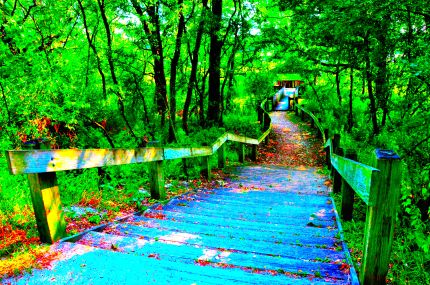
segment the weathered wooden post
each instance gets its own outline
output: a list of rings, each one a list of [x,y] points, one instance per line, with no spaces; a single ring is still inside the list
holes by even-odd
[[[261,125],[263,125],[264,121],[263,123],[263,116],[264,112],[262,108],[261,107],[262,101],[260,100],[258,101],[257,102],[257,108],[258,120]]]
[[[318,128],[317,134],[317,138],[322,138],[323,137],[320,129]],[[318,118],[318,122],[321,127],[322,119],[320,118]]]
[[[55,172],[47,172],[43,173],[28,174],[28,179],[30,188],[30,192],[34,211],[38,230],[41,241],[45,243],[53,243],[66,236],[66,224],[62,207],[57,179]],[[35,144],[32,148],[39,149],[40,144]],[[50,148],[42,144],[41,148],[45,149]]]
[[[324,135],[327,141],[329,138],[329,130],[328,129],[324,129]]]
[[[182,162],[183,170],[185,177],[187,177],[188,180],[189,173],[188,175],[188,170],[187,159],[186,158],[182,158]]]
[[[149,162],[149,167],[148,165],[149,170],[150,186],[151,197],[154,199],[161,200],[165,200],[166,198],[164,175],[163,167],[164,165],[164,160],[161,160],[157,161]],[[160,147],[160,143],[158,142],[150,142],[146,145],[149,147]]]
[[[202,156],[201,159],[201,172],[205,178],[209,181],[211,180],[211,167],[210,160],[211,156]],[[201,144],[204,146],[208,146],[208,144],[206,143]]]
[[[203,176],[207,178],[208,181],[212,180],[211,179],[211,167],[210,160],[211,156],[203,156],[202,159],[202,172]]]
[[[372,176],[372,182],[369,195],[369,202],[367,211],[364,244],[362,268],[360,275],[360,283],[366,285],[385,284],[389,263],[393,239],[396,214],[398,207],[400,195],[401,174],[402,170],[400,157],[393,151],[376,149],[375,154],[375,158],[374,167],[380,170],[380,172],[375,172]]]
[[[266,113],[264,117],[265,117],[264,120],[264,131],[265,131],[270,128],[270,125],[271,121],[270,116]],[[267,145],[269,141],[269,136],[266,136],[264,142]]]
[[[294,103],[293,104],[295,112],[296,117],[297,116],[299,115],[298,110],[299,112],[298,107],[298,95],[297,97],[295,93],[293,96],[294,96],[293,99]]]
[[[300,116],[302,121],[305,121],[305,113],[302,108],[300,111]]]
[[[257,149],[257,145],[252,145],[251,156],[251,160],[255,162],[257,159],[257,153],[258,153]]]
[[[265,111],[267,112],[269,109],[269,100],[266,100],[264,106]]]
[[[328,147],[325,147],[326,157],[326,161],[327,169],[330,170],[331,170],[332,167],[331,164],[330,154],[331,156],[330,150],[330,146],[326,146]],[[328,129],[324,129],[324,131],[325,137],[328,142],[329,139],[329,131]]]
[[[225,167],[226,157],[226,142],[220,146],[217,151],[218,153],[218,168],[221,169]]]
[[[337,170],[334,167],[332,168],[333,172],[332,171],[333,179],[333,193],[339,193],[341,192],[342,178],[342,177]],[[338,146],[334,152],[334,153],[338,155],[343,156],[344,151],[343,150],[343,149],[339,147]]]
[[[346,180],[342,178],[341,191],[342,195],[341,210],[341,216],[344,221],[351,221],[353,216],[354,193],[354,191],[351,187],[346,181]],[[357,161],[357,153],[353,150],[348,148],[345,152],[345,157],[351,159],[355,161]]]
[[[336,151],[340,144],[340,134],[334,134],[332,141],[332,150],[336,155]],[[331,177],[334,177],[336,171],[334,167],[331,167],[331,163],[330,165],[331,173]]]
[[[239,143],[239,148],[238,152],[239,160],[240,163],[244,163],[245,161],[245,144],[241,143]]]

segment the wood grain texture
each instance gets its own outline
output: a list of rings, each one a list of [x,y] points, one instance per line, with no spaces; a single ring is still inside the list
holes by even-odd
[[[52,243],[66,236],[66,224],[60,198],[59,189],[55,173],[41,173],[39,174],[29,174],[28,179],[30,188],[30,192],[38,230],[41,242]]]
[[[75,169],[91,168],[105,166],[149,162],[163,160],[163,148],[151,148],[125,149],[88,149],[84,150],[72,149],[46,150],[35,150],[7,151],[6,154],[9,158],[10,164],[10,174],[37,173],[52,172]]]
[[[369,206],[369,196],[372,179],[377,174],[378,170],[372,167],[366,165],[338,155],[332,153],[331,158],[331,164],[337,171],[346,181],[354,190],[359,197]]]
[[[164,159],[166,160],[184,158],[188,158],[204,156],[211,155],[213,154],[212,148],[208,146],[202,146],[204,147],[186,148],[164,148]]]
[[[212,153],[215,153],[220,147],[224,145],[224,144],[228,139],[228,133],[225,133],[220,137],[211,145],[212,149]]]
[[[353,216],[354,195],[354,191],[352,188],[345,179],[342,178],[341,192],[342,194],[341,212],[341,216],[344,221],[348,221],[352,220]],[[357,155],[355,151],[350,149],[348,149],[345,153],[345,157],[352,160],[357,161]]]
[[[393,239],[395,223],[400,197],[400,190],[402,171],[402,166],[400,158],[396,155],[390,158],[379,156],[379,150],[376,149],[374,166],[380,169],[379,178],[373,181],[370,194],[372,203],[368,207],[366,217],[366,223],[364,239],[364,244],[362,268],[360,276],[361,284],[368,285],[381,285],[385,283],[389,265]]]
[[[228,140],[231,141],[243,143],[248,144],[254,144],[258,145],[259,143],[260,142],[256,139],[238,135],[229,133],[228,136]]]

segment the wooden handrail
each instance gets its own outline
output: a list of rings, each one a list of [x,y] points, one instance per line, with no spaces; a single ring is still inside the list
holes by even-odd
[[[191,147],[153,147],[130,149],[66,149],[44,150],[14,150],[6,151],[6,155],[8,163],[8,167],[11,174],[19,174],[42,173],[78,169],[117,165],[140,163],[175,159],[188,158],[213,155],[226,141],[232,141],[252,145],[257,145],[268,136],[272,127],[270,123],[266,131],[257,139],[231,133],[225,133],[218,138],[211,146]],[[261,103],[260,107],[267,116],[269,115],[264,108],[267,98]]]
[[[66,225],[61,203],[58,184],[55,172],[59,171],[139,163],[150,163],[149,172],[152,198],[164,200],[166,196],[164,185],[164,179],[163,164],[165,160],[182,159],[197,157],[202,157],[202,166],[209,181],[211,171],[209,157],[218,152],[218,166],[225,167],[225,144],[228,140],[241,143],[239,154],[239,160],[244,161],[244,144],[253,145],[252,156],[256,160],[257,151],[256,146],[267,137],[271,129],[271,120],[264,107],[267,102],[267,98],[258,106],[266,118],[261,122],[266,129],[264,133],[257,139],[230,133],[225,133],[218,138],[210,146],[190,147],[163,147],[152,144],[151,147],[131,149],[95,149],[17,150],[6,151],[9,173],[14,174],[28,174],[32,202],[40,238],[42,242],[52,243],[64,237]]]
[[[260,138],[256,139],[230,133],[225,133],[221,136],[210,146],[179,148],[181,147],[154,147],[131,149],[64,149],[42,150],[14,150],[6,151],[6,156],[8,160],[8,166],[11,174],[23,174],[53,172],[68,170],[88,168],[139,163],[205,156],[213,155],[226,141],[232,141],[252,145],[258,145],[271,131],[270,127]]]
[[[326,138],[324,133],[324,129],[319,121],[319,119],[311,112],[304,108],[304,107],[297,104],[296,107],[303,112],[307,114],[308,114],[308,116],[312,118],[315,126],[317,126],[317,127],[319,130],[323,139],[323,142],[325,142],[327,138]]]
[[[379,170],[367,165],[358,162],[341,156],[333,153],[331,155],[331,164],[342,177],[351,187],[355,192],[368,206],[373,206],[375,201],[369,201],[369,196],[372,184],[372,180],[378,179],[377,174],[376,174]]]
[[[314,121],[314,125],[317,126],[323,135],[324,143],[324,147],[327,151],[330,158],[328,161],[335,171],[333,190],[337,187],[339,182],[342,186],[342,206],[351,207],[348,209],[342,209],[342,213],[346,213],[347,219],[352,219],[352,209],[354,197],[354,192],[367,204],[366,221],[366,225],[364,235],[364,243],[363,256],[360,275],[360,283],[364,285],[374,285],[385,284],[385,280],[388,270],[393,239],[396,214],[400,197],[400,188],[402,168],[401,162],[399,156],[392,151],[388,150],[375,150],[373,167],[360,163],[356,161],[342,156],[343,150],[338,147],[340,139],[340,135],[335,135],[334,140],[325,137],[324,132],[317,118],[310,112],[300,106],[296,106],[298,110],[309,115]],[[340,181],[336,181],[336,175],[341,177]]]

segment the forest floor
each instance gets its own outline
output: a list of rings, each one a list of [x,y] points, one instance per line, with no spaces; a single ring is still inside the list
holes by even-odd
[[[324,153],[321,139],[316,139],[316,131],[310,128],[309,124],[300,121],[293,113],[275,112],[271,114],[274,128],[269,137],[268,143],[260,146],[257,160],[257,164],[288,166],[301,170],[311,167],[322,168],[324,160]],[[14,276],[34,268],[44,268],[57,258],[56,254],[49,251],[49,246],[43,245],[37,236],[35,229],[17,228],[3,221],[0,225],[0,232],[2,239],[0,246],[0,278]],[[117,205],[116,210],[107,211],[101,219],[99,213],[95,210],[100,202],[99,198],[89,197],[81,200],[78,205],[74,206],[74,209],[84,209],[84,214],[79,214],[72,217],[67,216],[67,233],[72,234],[79,233],[97,225],[109,223],[117,219],[145,209],[158,201],[147,198],[133,204],[121,203]],[[214,169],[212,182],[204,179],[183,181],[166,181],[168,199],[198,188],[211,189],[218,186],[227,186],[230,180],[229,173]],[[32,219],[32,211],[30,209],[20,215],[29,216],[22,219]],[[325,185],[330,187],[331,181],[327,180]]]

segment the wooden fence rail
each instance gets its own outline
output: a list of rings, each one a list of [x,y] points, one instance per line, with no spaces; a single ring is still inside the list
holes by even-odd
[[[335,134],[333,139],[328,138],[328,131],[322,128],[320,121],[315,115],[296,103],[294,109],[301,118],[309,117],[320,132],[325,144],[325,148],[329,158],[328,162],[335,173],[333,189],[341,189],[342,196],[341,209],[343,220],[351,220],[354,195],[355,192],[367,205],[363,255],[360,274],[360,283],[365,285],[386,284],[386,279],[394,234],[396,215],[399,203],[402,168],[400,157],[394,151],[376,149],[373,156],[372,167],[356,161],[356,153],[350,150],[345,151],[339,147],[340,143],[340,136]],[[341,177],[340,181],[335,180],[335,175]]]
[[[177,148],[173,147],[164,147],[150,142],[147,148],[127,149],[62,149],[52,150],[48,149],[30,150],[11,150],[6,152],[9,170],[11,174],[27,174],[28,178],[34,211],[41,242],[52,243],[66,236],[66,224],[60,198],[60,193],[55,172],[59,171],[139,163],[149,163],[150,190],[152,198],[162,200],[166,198],[163,167],[165,160],[193,158],[202,156],[202,168],[210,181],[211,171],[210,158],[213,154],[218,153],[218,164],[220,168],[224,167],[226,158],[225,143],[230,140],[241,144],[239,155],[240,161],[244,162],[244,145],[252,145],[252,152],[251,159],[256,160],[257,156],[257,145],[267,138],[271,130],[271,123],[270,116],[264,108],[268,107],[267,98],[258,105],[259,113],[263,118],[260,122],[265,132],[257,139],[230,133],[225,133],[209,146]]]

